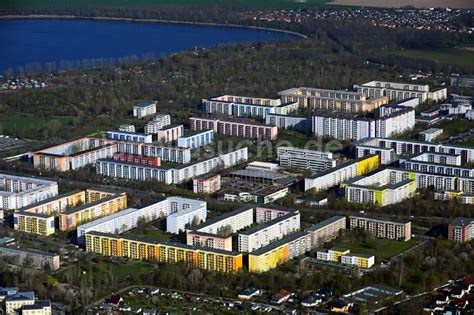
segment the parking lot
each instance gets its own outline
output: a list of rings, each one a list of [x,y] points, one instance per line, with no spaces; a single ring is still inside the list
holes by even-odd
[[[20,139],[7,136],[3,135],[0,135],[0,151],[8,150],[11,149],[24,146],[27,144],[27,141],[21,140]]]

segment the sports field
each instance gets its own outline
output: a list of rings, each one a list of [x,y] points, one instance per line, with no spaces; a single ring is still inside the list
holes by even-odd
[[[446,48],[448,49],[432,50],[403,50],[392,52],[391,54],[417,59],[420,59],[432,61],[443,64],[449,64],[465,66],[474,66],[474,51],[466,49],[456,48]]]

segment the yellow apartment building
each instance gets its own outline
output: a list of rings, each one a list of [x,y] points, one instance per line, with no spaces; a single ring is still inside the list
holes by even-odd
[[[242,269],[243,261],[241,253],[220,250],[209,248],[202,248],[179,243],[142,239],[129,236],[124,236],[108,234],[97,232],[90,232],[86,234],[86,251],[108,256],[126,257],[138,260],[146,260],[167,263],[183,263],[193,268],[222,272],[236,272]]]

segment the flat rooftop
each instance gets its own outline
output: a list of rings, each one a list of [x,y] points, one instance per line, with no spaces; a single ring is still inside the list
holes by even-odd
[[[141,108],[150,106],[151,105],[156,105],[156,102],[152,101],[148,101],[144,100],[146,101],[141,101],[133,106],[136,107],[141,107]]]
[[[240,252],[221,250],[213,248],[188,245],[184,243],[179,243],[171,241],[158,240],[150,238],[144,237],[139,237],[128,235],[122,235],[118,236],[113,234],[103,233],[95,231],[93,232],[88,232],[87,234],[98,236],[116,238],[134,241],[148,243],[156,245],[162,245],[167,246],[176,247],[189,250],[199,250],[216,253],[217,254],[221,254],[229,256],[238,256],[242,255]]]
[[[35,249],[27,248],[21,248],[9,245],[6,245],[0,244],[0,248],[3,248],[16,251],[19,251],[32,254],[35,255],[39,255],[51,257],[55,257],[59,255],[58,254]]]

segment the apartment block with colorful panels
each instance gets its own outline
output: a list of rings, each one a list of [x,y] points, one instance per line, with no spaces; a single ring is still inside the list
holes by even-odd
[[[221,272],[236,272],[242,269],[243,263],[243,258],[241,253],[193,246],[168,241],[150,240],[127,236],[121,236],[96,232],[90,232],[86,234],[86,251],[107,256],[124,257],[139,260],[145,260],[168,263],[182,263],[188,265],[189,267]]]
[[[349,249],[337,247],[334,247],[330,249],[321,249],[317,251],[316,258],[321,261],[328,261],[330,262],[356,266],[360,268],[369,268],[373,266],[375,262],[375,257],[370,255],[358,254],[350,253]]]
[[[22,232],[40,235],[46,236],[51,235],[55,233],[55,219],[54,215],[48,215],[39,213],[27,212],[22,212],[20,213],[14,213],[14,229]]]
[[[55,217],[59,215],[61,231],[71,229],[79,222],[87,219],[91,214],[92,208],[97,210],[92,214],[96,217],[106,215],[126,208],[126,194],[105,190],[89,189],[84,191],[77,190],[62,194],[35,204],[20,209],[14,213],[14,229],[23,232],[47,236],[55,233]],[[67,221],[72,215],[74,221]]]
[[[380,166],[380,157],[375,154],[371,155],[367,155],[360,158],[342,163],[335,167],[318,173],[313,176],[305,177],[305,191],[313,189],[316,191],[322,191],[336,186],[355,177],[363,175],[376,169]]]
[[[55,215],[57,215],[66,209],[75,207],[86,202],[86,191],[75,190],[42,201],[22,208],[15,212],[13,216],[14,218],[14,229],[24,232],[29,233],[47,236],[55,233]]]
[[[384,206],[400,202],[415,195],[416,187],[416,183],[414,179],[408,178],[399,178],[393,176],[389,169],[385,169],[368,176],[360,177],[356,177],[349,181],[340,185],[344,188],[346,200],[350,202],[365,203],[371,203],[380,206]]]
[[[306,231],[302,231],[290,235],[268,245],[260,248],[248,254],[248,268],[249,272],[254,272],[258,273],[267,271],[274,268],[283,263],[291,259],[299,256],[311,250],[311,233]]]
[[[100,197],[89,199],[91,202],[81,205],[81,206],[66,210],[60,214],[59,221],[59,227],[61,231],[69,231],[74,229],[79,225],[92,220],[102,217],[107,216],[127,208],[127,197],[125,192],[121,193],[112,193],[104,195],[100,198]]]

